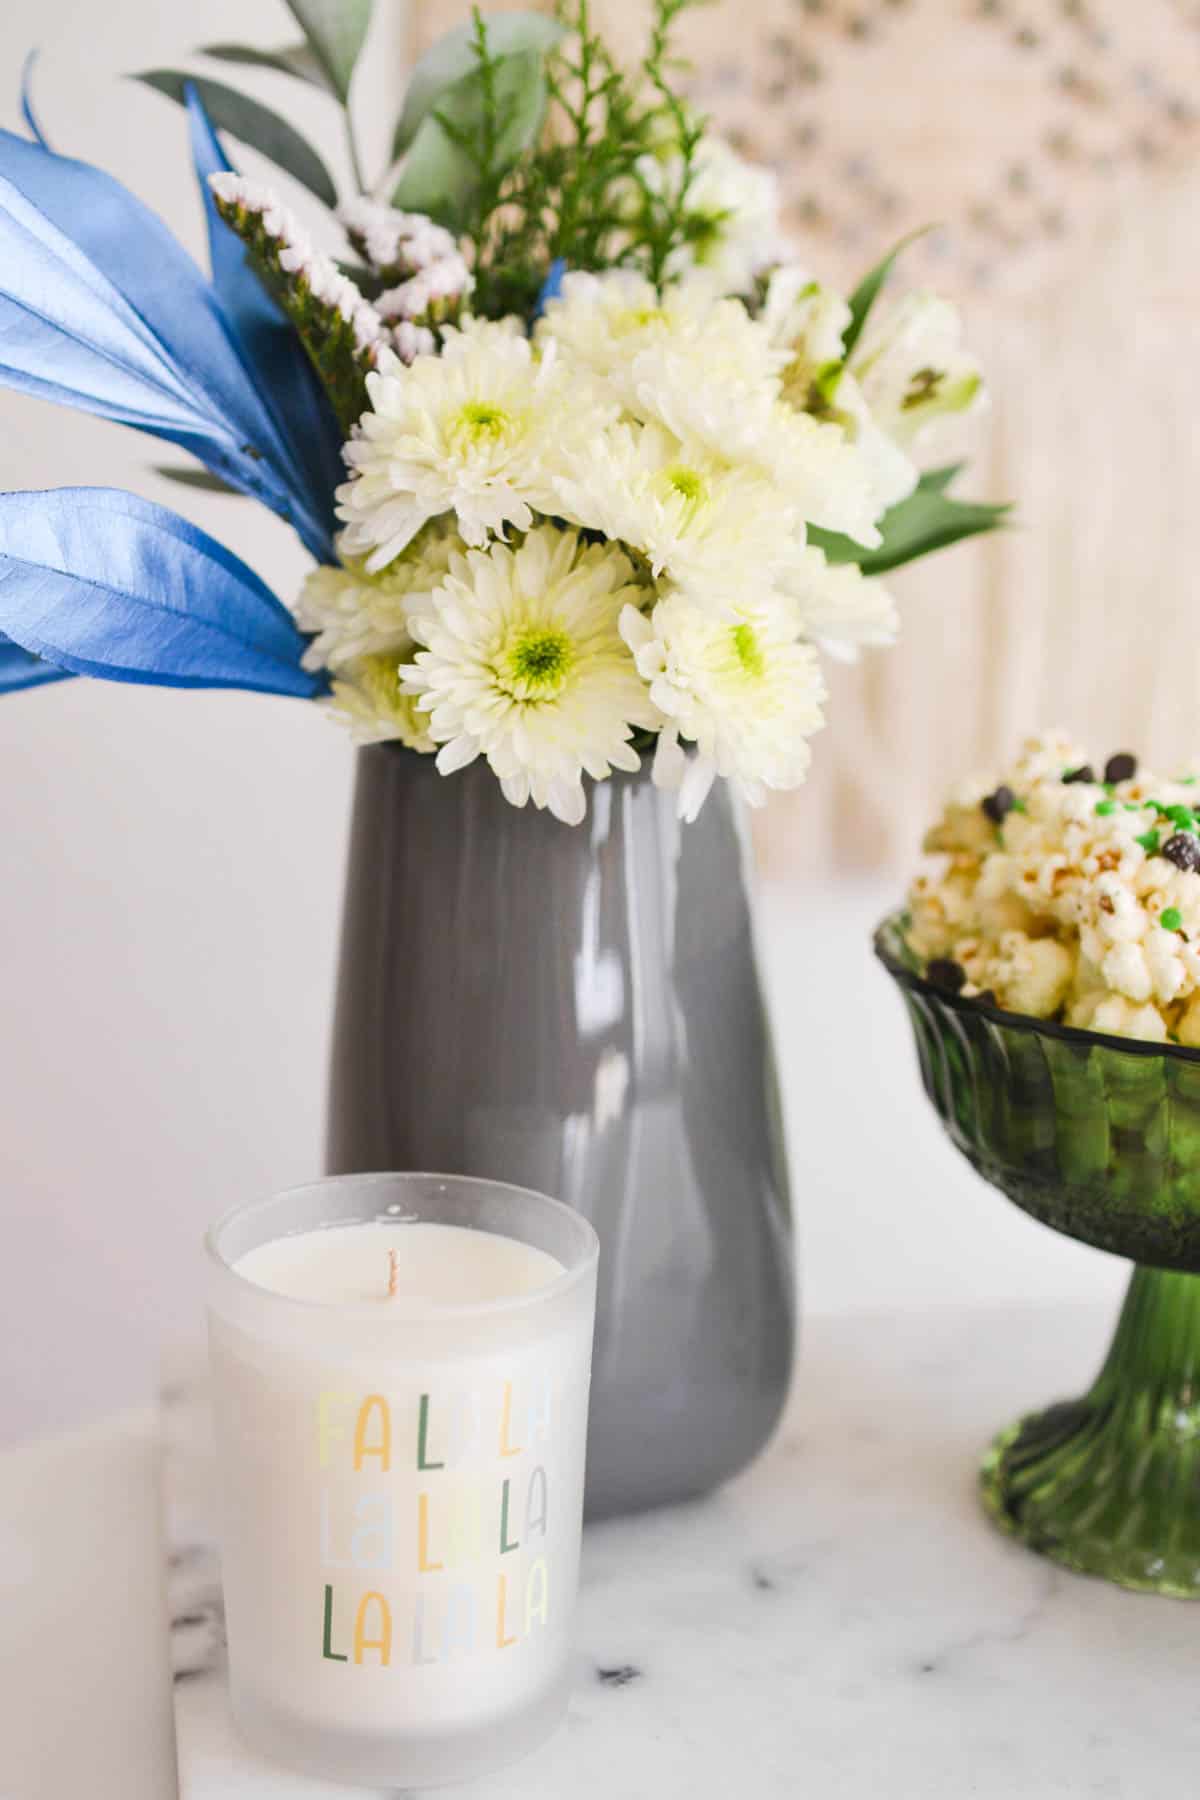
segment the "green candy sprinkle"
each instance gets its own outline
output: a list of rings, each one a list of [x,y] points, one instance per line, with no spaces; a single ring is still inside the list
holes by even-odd
[[[1167,817],[1182,830],[1195,830],[1195,821],[1191,809],[1181,804],[1176,804],[1164,809]]]
[[[1127,812],[1137,812],[1142,810],[1142,803],[1127,802],[1123,802],[1122,805]]]
[[[1095,807],[1095,813],[1099,816],[1109,816],[1117,810],[1117,806],[1116,802],[1107,799],[1097,803]]]
[[[1024,800],[1018,796],[1014,796],[1009,811],[1023,814],[1027,812],[1027,806]]]
[[[1154,828],[1139,836],[1135,840],[1144,850],[1148,856],[1156,855],[1159,849],[1160,833]]]
[[[1183,921],[1181,911],[1175,907],[1171,907],[1164,910],[1160,919],[1161,926],[1168,931],[1176,931],[1180,929]]]

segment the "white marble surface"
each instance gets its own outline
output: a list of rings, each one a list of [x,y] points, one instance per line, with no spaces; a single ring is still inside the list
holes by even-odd
[[[1098,1308],[1025,1307],[819,1320],[809,1325],[794,1399],[782,1431],[758,1465],[711,1500],[588,1531],[578,1629],[578,1684],[566,1727],[538,1755],[486,1782],[443,1792],[468,1800],[725,1800],[731,1793],[766,1800],[1056,1800],[1060,1796],[1147,1800],[1193,1791],[1200,1752],[1200,1611],[1060,1572],[993,1532],[975,1502],[973,1468],[986,1437],[1017,1412],[1078,1388],[1092,1376],[1113,1320]],[[230,1733],[220,1661],[215,1672],[187,1674],[176,1686],[182,1800],[331,1800],[341,1790],[276,1773],[244,1752]],[[207,1662],[212,1633],[186,1597],[176,1652],[185,1668]],[[203,1536],[203,1502],[180,1517],[184,1538]]]

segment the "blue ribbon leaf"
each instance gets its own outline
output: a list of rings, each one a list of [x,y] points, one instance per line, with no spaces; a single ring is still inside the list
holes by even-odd
[[[22,70],[20,89],[20,103],[22,116],[33,138],[45,149],[50,148],[36,114],[32,96],[32,75],[40,52],[35,48],[27,53]]]
[[[7,693],[70,678],[70,671],[59,668],[33,655],[0,634],[0,693]]]
[[[167,509],[115,489],[73,488],[44,492],[0,494],[0,631],[24,650],[66,671],[121,681],[185,687],[232,687],[311,699],[327,689],[326,677],[300,667],[307,641],[279,601],[252,570],[210,536]]]
[[[327,561],[331,556],[331,493],[318,493],[255,382],[248,355],[213,289],[163,223],[110,176],[0,130],[0,383],[113,419],[178,443],[225,480],[289,520],[313,554]]]

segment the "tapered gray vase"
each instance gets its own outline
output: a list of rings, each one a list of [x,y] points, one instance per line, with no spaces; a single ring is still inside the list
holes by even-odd
[[[683,825],[644,773],[589,786],[589,818],[575,829],[531,808],[513,809],[484,763],[443,779],[428,758],[380,745],[359,755],[333,1048],[328,1153],[329,1172],[419,1169],[487,1175],[534,1187],[576,1206],[595,1226],[602,1244],[588,1455],[588,1515],[596,1517],[675,1501],[710,1490],[752,1461],[771,1433],[787,1393],[794,1343],[794,1257],[787,1182],[771,1048],[756,962],[741,840],[729,794],[720,782],[694,825]]]

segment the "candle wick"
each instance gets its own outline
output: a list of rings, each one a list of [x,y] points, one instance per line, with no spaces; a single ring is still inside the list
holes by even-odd
[[[389,1274],[387,1292],[389,1298],[395,1298],[398,1292],[399,1284],[399,1256],[397,1250],[393,1248],[388,1250],[389,1268]]]

